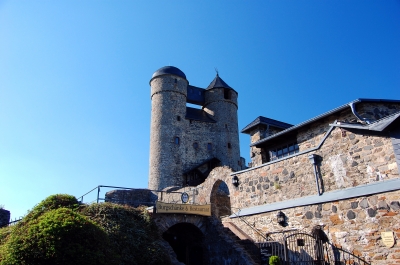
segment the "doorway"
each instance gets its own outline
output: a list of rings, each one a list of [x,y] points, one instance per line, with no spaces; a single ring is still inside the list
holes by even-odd
[[[176,254],[178,261],[179,261],[187,265],[204,265],[204,256],[205,252],[204,243],[204,236],[202,232],[195,225],[188,223],[180,223],[171,227],[165,232],[163,234],[163,239],[167,241],[171,246]]]

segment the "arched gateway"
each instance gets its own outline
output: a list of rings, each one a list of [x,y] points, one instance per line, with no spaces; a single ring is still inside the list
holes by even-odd
[[[162,234],[163,239],[167,241],[170,245],[176,254],[178,261],[182,262],[187,265],[204,265],[204,256],[206,249],[204,243],[204,235],[199,228],[194,225],[190,223],[180,223],[175,225],[174,225]]]

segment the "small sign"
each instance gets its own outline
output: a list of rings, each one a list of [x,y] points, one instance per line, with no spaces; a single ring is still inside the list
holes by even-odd
[[[381,236],[383,244],[387,247],[389,248],[393,247],[395,242],[393,234],[393,232],[381,232]]]
[[[204,205],[184,204],[180,204],[166,203],[158,201],[156,203],[156,212],[159,213],[174,213],[187,214],[191,214],[207,216],[211,216],[211,205]]]
[[[185,192],[183,192],[181,196],[181,199],[182,203],[187,203],[189,200],[189,195]]]
[[[305,246],[304,239],[297,239],[297,246]]]

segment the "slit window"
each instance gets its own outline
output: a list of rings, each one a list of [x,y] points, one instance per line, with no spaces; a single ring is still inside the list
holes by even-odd
[[[224,88],[224,99],[231,99],[231,93],[230,89],[228,89]]]
[[[177,146],[178,145],[180,144],[180,138],[179,137],[175,137],[174,142]]]
[[[230,150],[231,148],[231,143],[228,143],[227,145]]]
[[[198,149],[198,143],[196,142],[194,143],[193,144],[194,149]]]
[[[181,117],[179,116],[177,116],[177,121],[180,121],[181,119]]]
[[[211,152],[212,148],[212,143],[208,143],[207,146],[207,150],[210,150]]]

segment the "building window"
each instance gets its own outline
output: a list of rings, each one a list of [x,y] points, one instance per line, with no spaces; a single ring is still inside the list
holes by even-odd
[[[181,117],[179,116],[177,116],[177,121],[180,121],[181,119]]]
[[[231,99],[231,93],[230,89],[228,89],[224,88],[224,99]]]
[[[230,150],[231,148],[231,143],[228,143],[227,145]]]
[[[179,137],[175,137],[174,142],[177,146],[178,145],[180,144],[180,138]]]
[[[271,161],[279,159],[287,156],[292,155],[299,152],[299,147],[297,143],[295,142],[291,142],[293,143],[286,144],[284,145],[269,151],[269,160]]]
[[[211,152],[212,148],[212,143],[208,143],[207,146],[207,150],[210,150]]]
[[[193,144],[194,149],[198,149],[198,143],[196,142],[194,143]]]

